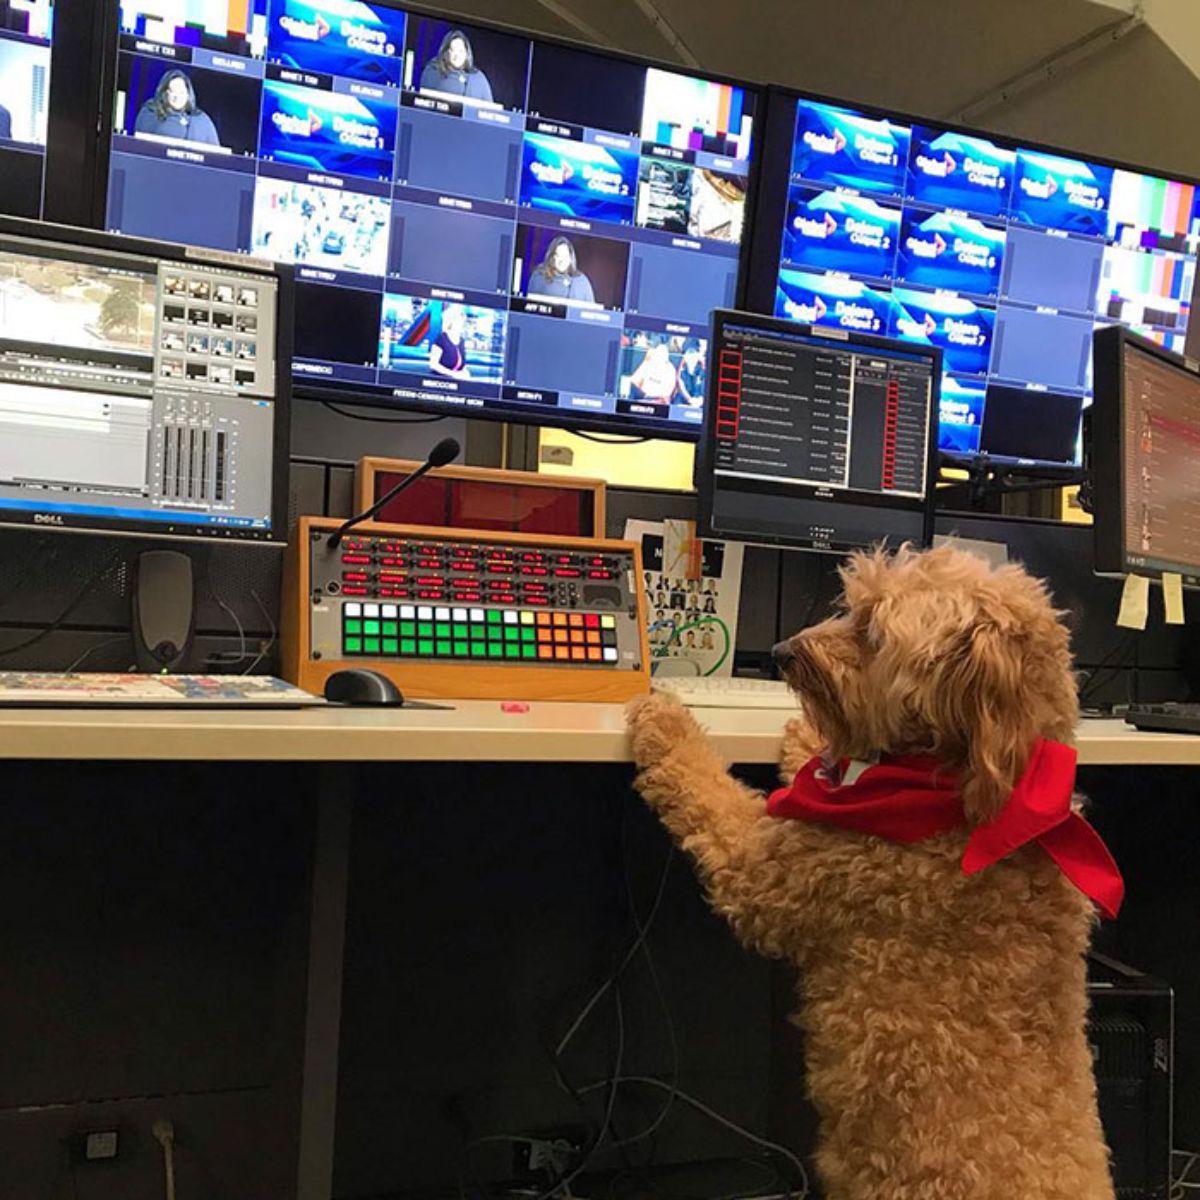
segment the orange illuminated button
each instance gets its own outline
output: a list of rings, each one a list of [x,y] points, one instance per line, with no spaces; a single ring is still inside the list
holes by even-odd
[[[582,661],[586,660],[586,650],[582,647],[572,647],[571,651],[572,659],[575,661]]]
[[[558,646],[556,649],[556,659],[561,660],[569,660],[571,655],[571,651],[569,647],[565,646]]]
[[[556,612],[553,615],[553,624],[556,626],[565,626],[567,623],[567,617],[566,613]]]
[[[587,654],[590,661],[601,661],[602,657],[602,653],[600,647],[588,647]]]
[[[539,644],[538,649],[538,655],[539,659],[548,659],[553,658],[553,647],[547,644]]]
[[[570,632],[570,639],[572,643],[581,644],[584,642],[585,636],[583,629],[572,629]]]
[[[564,643],[568,641],[568,631],[565,629],[554,629],[554,639],[556,643]]]
[[[544,612],[538,612],[535,614],[536,618],[536,623],[539,625],[549,625],[551,622],[551,614]]]
[[[552,631],[548,628],[539,628],[537,631],[537,640],[539,643],[544,642],[550,642],[552,639]]]
[[[589,644],[598,645],[600,644],[600,634],[598,630],[592,630],[588,629],[586,633],[586,639]]]
[[[569,625],[573,627],[583,627],[583,615],[574,613],[569,615]]]

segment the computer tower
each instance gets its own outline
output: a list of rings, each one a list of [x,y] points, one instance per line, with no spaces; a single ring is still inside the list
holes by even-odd
[[[1171,1185],[1173,1041],[1173,992],[1167,984],[1095,952],[1089,956],[1089,1001],[1088,1039],[1094,1060],[1101,1120],[1112,1157],[1113,1177],[1118,1200],[1169,1200]]]

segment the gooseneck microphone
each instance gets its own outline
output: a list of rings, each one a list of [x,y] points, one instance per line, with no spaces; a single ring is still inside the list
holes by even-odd
[[[369,508],[347,520],[328,537],[327,545],[332,549],[337,547],[347,532],[355,526],[374,517],[397,495],[415,483],[432,469],[442,467],[453,461],[460,454],[460,444],[455,438],[447,437],[436,444],[428,454],[426,461],[408,475],[381,497]]]

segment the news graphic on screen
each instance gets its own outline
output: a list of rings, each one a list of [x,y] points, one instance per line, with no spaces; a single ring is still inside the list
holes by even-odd
[[[181,0],[123,0],[106,206],[108,228],[295,263],[297,330],[294,371],[298,389],[370,403],[697,439],[702,429],[710,313],[735,301],[753,147],[755,90],[441,16],[419,14],[371,0]],[[857,240],[830,249],[865,262],[872,252]],[[882,238],[899,238],[901,212],[895,203]]]
[[[53,11],[51,0],[0,0],[0,214],[41,217],[42,194],[49,97]]]
[[[999,139],[793,95],[790,109],[770,131],[764,168],[780,163],[760,196],[760,214],[781,222],[778,264],[750,278],[751,303],[793,321],[897,338],[941,349],[943,366],[939,445],[947,453],[968,456],[983,453],[1008,462],[1069,467],[1079,462],[1081,415],[1092,395],[1091,335],[1097,327],[1119,322],[1176,353],[1183,351],[1191,316],[1200,236],[1200,204],[1196,186]]]

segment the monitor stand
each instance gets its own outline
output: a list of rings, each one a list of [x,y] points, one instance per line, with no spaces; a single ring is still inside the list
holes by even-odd
[[[177,672],[184,663],[190,650],[194,632],[194,587],[192,561],[188,556],[177,551],[144,551],[138,556],[133,598],[133,633],[135,657],[138,670],[147,673]]]

